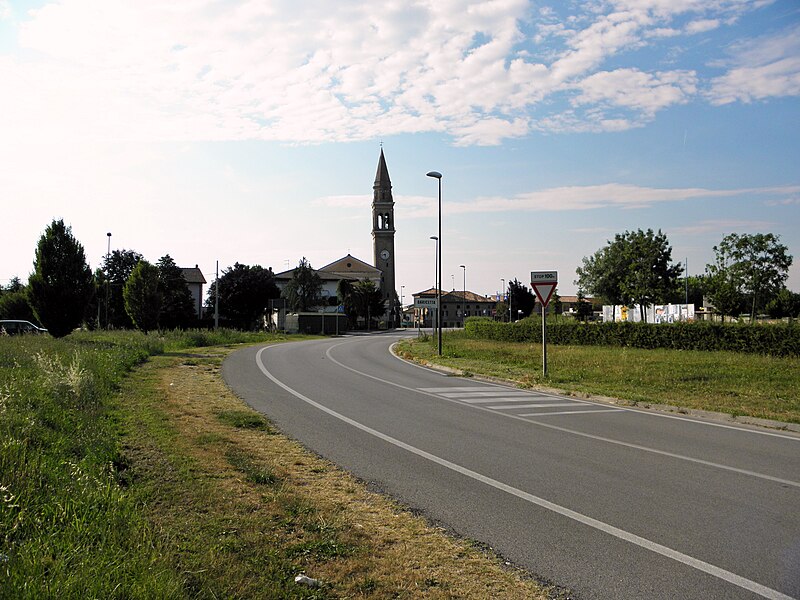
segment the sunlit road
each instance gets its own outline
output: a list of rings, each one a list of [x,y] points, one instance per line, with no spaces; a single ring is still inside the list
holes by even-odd
[[[232,354],[224,363],[223,376],[237,394],[306,446],[462,536],[488,544],[507,559],[540,577],[572,590],[578,599],[800,598],[800,436],[775,431],[748,429],[675,415],[665,415],[525,391],[440,374],[401,361],[390,354],[388,346],[398,338],[386,334],[249,348]]]

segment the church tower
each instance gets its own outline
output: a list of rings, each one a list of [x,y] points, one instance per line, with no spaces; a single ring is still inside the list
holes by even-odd
[[[374,251],[374,266],[382,272],[380,290],[386,306],[386,320],[388,325],[392,326],[397,318],[398,308],[394,302],[396,291],[395,285],[394,226],[394,204],[391,188],[391,183],[382,148],[373,189],[373,200],[372,204],[373,222],[372,232]]]

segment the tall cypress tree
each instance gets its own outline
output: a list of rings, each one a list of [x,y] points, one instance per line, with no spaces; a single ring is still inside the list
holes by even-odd
[[[29,280],[29,295],[30,301],[39,320],[54,337],[63,337],[81,324],[87,304],[91,301],[95,288],[92,272],[86,261],[84,248],[72,235],[71,227],[65,225],[63,220],[54,220],[47,228],[38,243],[35,256],[34,271]]]

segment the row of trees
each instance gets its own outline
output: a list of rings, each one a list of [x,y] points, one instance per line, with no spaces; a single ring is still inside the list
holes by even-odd
[[[579,295],[589,293],[611,305],[639,305],[644,320],[644,307],[653,304],[679,303],[685,300],[699,305],[705,295],[723,317],[748,313],[752,322],[757,314],[764,311],[775,317],[797,316],[800,311],[800,295],[794,294],[784,287],[793,258],[775,234],[731,234],[724,237],[718,246],[714,246],[715,261],[706,266],[705,275],[680,279],[683,266],[672,262],[672,249],[665,234],[648,229],[619,234],[591,256],[583,258],[582,265],[576,270]]]
[[[217,295],[217,282],[212,282],[206,302],[206,312],[211,315],[218,306],[219,316],[229,324],[246,329],[258,328],[266,311],[270,310],[274,300],[283,298],[287,309],[292,312],[305,312],[313,310],[320,306],[342,306],[351,327],[355,327],[360,319],[369,322],[382,316],[386,307],[379,290],[371,280],[356,281],[342,280],[338,287],[336,296],[324,298],[322,279],[304,256],[294,270],[292,278],[286,285],[281,293],[275,283],[274,274],[271,269],[237,263],[223,271],[219,279],[219,291]]]
[[[128,250],[116,250],[105,258],[102,268],[93,273],[87,263],[83,247],[63,220],[55,220],[46,228],[37,245],[34,262],[34,269],[26,286],[17,277],[0,293],[0,317],[37,321],[56,337],[62,337],[84,323],[91,327],[139,328],[148,331],[159,327],[166,328],[186,327],[195,320],[192,298],[180,269],[169,255],[165,255],[153,266],[138,253]]]
[[[102,267],[91,273],[83,247],[63,220],[54,220],[41,236],[35,252],[34,271],[26,285],[16,277],[4,288],[0,286],[0,318],[13,318],[37,321],[57,337],[65,336],[80,325],[121,329],[135,327],[146,332],[157,329],[184,328],[196,322],[193,301],[181,270],[168,254],[152,264],[134,250],[115,250],[105,257]],[[220,315],[232,326],[247,329],[258,328],[270,302],[281,296],[271,269],[237,263],[222,272],[217,295],[217,282],[212,282],[205,308],[213,315],[217,301]],[[326,300],[322,295],[322,281],[304,257],[283,292],[288,308],[294,312],[306,311],[328,302],[333,305],[342,305],[353,327],[360,317],[368,321],[383,316],[385,308],[380,292],[371,281],[341,282],[337,296]]]

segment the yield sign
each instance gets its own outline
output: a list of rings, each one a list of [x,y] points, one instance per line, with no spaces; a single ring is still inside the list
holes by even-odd
[[[531,272],[531,285],[543,307],[547,307],[550,299],[557,285],[558,277],[557,271],[539,271],[537,272]]]
[[[542,306],[546,308],[557,285],[557,283],[532,283],[533,289]]]

